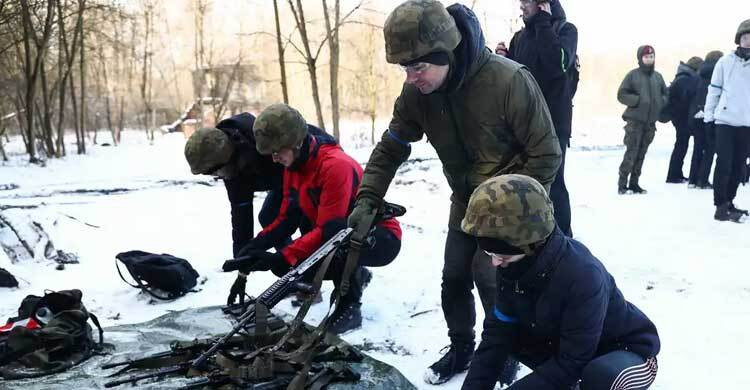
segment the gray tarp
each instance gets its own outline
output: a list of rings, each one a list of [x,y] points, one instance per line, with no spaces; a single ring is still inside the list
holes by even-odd
[[[207,307],[170,313],[144,323],[110,327],[105,329],[105,342],[114,344],[115,350],[105,356],[95,356],[82,364],[60,374],[40,378],[12,381],[0,381],[0,388],[9,390],[52,389],[101,389],[110,379],[105,376],[117,370],[101,370],[101,365],[130,358],[137,358],[169,349],[170,342],[177,340],[187,341],[214,336],[229,331],[232,325],[228,317],[222,314],[219,307]],[[362,376],[358,383],[338,383],[328,386],[333,390],[362,389],[400,389],[407,390],[416,389],[397,369],[365,355],[363,362],[349,365]],[[163,389],[186,384],[198,378],[189,379],[174,377],[153,383],[152,379],[138,382],[137,389]],[[118,388],[134,388],[129,385],[123,385]]]

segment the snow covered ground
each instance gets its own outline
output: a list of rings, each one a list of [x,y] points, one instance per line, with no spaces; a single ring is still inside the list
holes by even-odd
[[[0,290],[0,319],[13,315],[21,299],[28,294],[42,295],[44,289],[80,288],[84,293],[84,303],[107,325],[141,322],[173,310],[223,303],[235,275],[222,273],[219,266],[231,255],[229,209],[222,183],[191,175],[182,155],[184,140],[180,133],[159,137],[154,145],[146,143],[144,133],[126,133],[120,147],[91,147],[88,155],[48,161],[48,167],[28,166],[21,154],[0,165],[0,185],[14,183],[18,189],[0,191],[0,205],[39,205],[36,209],[5,210],[9,213],[27,213],[44,226],[58,249],[77,254],[81,262],[58,272],[51,260],[12,264],[0,250],[0,266],[14,273],[21,283],[20,289]],[[650,191],[646,196],[617,196],[616,191],[617,168],[624,150],[616,146],[623,135],[618,123],[611,123],[593,136],[579,138],[569,154],[566,175],[572,199],[574,234],[604,262],[629,300],[635,303],[657,324],[663,344],[659,359],[660,371],[653,389],[750,389],[750,379],[743,370],[750,344],[746,329],[750,326],[750,261],[750,224],[721,223],[713,221],[712,193],[664,183],[674,129],[670,126],[662,126],[646,160],[641,185]],[[343,337],[354,344],[366,344],[373,356],[397,367],[418,387],[426,389],[459,389],[463,376],[437,388],[423,383],[422,373],[448,341],[440,307],[440,284],[444,238],[447,223],[449,191],[432,148],[426,143],[415,144],[412,158],[425,159],[402,166],[386,198],[407,206],[402,253],[389,267],[373,270],[375,277],[364,297],[364,327]],[[120,281],[114,266],[116,253],[132,249],[168,253],[188,259],[205,279],[200,291],[173,302],[149,304],[149,299]],[[273,275],[255,274],[249,278],[248,293],[257,294],[274,281]],[[358,161],[365,162],[372,148],[349,148],[350,139],[344,145]],[[750,207],[750,190],[741,187],[736,204]],[[325,308],[321,304],[311,310],[310,321],[321,318]],[[280,309],[292,311],[288,300],[279,305]],[[477,334],[481,332],[481,313],[477,322]],[[18,143],[7,148],[18,152]],[[73,192],[80,189],[97,191]]]

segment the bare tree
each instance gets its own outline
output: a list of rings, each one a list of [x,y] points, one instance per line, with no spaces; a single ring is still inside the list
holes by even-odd
[[[42,64],[51,34],[55,8],[54,0],[48,0],[44,18],[44,22],[41,28],[41,36],[37,35],[37,26],[34,25],[32,18],[32,9],[28,0],[21,0],[20,5],[24,38],[23,43],[24,73],[26,84],[24,100],[25,107],[27,148],[30,162],[37,162],[34,128],[35,100],[36,88]]]
[[[339,60],[339,34],[340,12],[340,0],[335,0],[333,25],[331,22],[328,6],[326,0],[322,0],[323,4],[323,9],[326,27],[330,59],[329,63],[330,87],[331,108],[332,112],[333,134],[336,139],[340,139],[339,120],[339,89],[338,82]]]
[[[276,40],[278,55],[278,59],[280,70],[280,81],[282,90],[283,98],[284,103],[288,104],[289,100],[287,88],[287,84],[286,69],[284,58],[285,47],[282,43],[281,29],[280,25],[279,10],[277,2],[279,0],[273,0],[275,21],[276,33]]]
[[[300,36],[304,50],[304,52],[300,51],[295,45],[295,47],[300,53],[304,57],[312,87],[312,95],[316,110],[317,122],[319,127],[324,129],[325,125],[322,112],[322,108],[319,93],[317,70],[317,61],[320,50],[313,56],[310,46],[310,41],[307,29],[307,22],[305,18],[304,11],[301,0],[296,0],[297,5],[296,9],[292,0],[287,0],[294,17],[296,26]]]
[[[152,76],[153,75],[152,52],[154,28],[153,22],[154,22],[155,5],[153,1],[149,0],[144,0],[143,5],[144,39],[143,43],[141,79],[139,88],[144,110],[142,118],[142,126],[147,132],[148,139],[153,142],[154,138],[153,121],[152,117],[153,113]]]

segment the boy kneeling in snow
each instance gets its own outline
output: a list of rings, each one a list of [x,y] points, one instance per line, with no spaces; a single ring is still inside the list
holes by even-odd
[[[605,267],[579,242],[563,235],[555,223],[552,204],[543,186],[531,177],[520,175],[503,175],[488,180],[479,186],[471,196],[462,228],[466,233],[476,237],[478,246],[488,253],[497,269],[497,292],[494,316],[486,318],[481,343],[471,363],[462,389],[493,389],[506,360],[512,356],[534,371],[512,385],[508,389],[572,389],[580,382],[580,390],[619,389],[647,389],[655,378],[657,371],[656,356],[661,346],[656,328],[646,315],[625,299]]]
[[[346,226],[346,218],[352,210],[363,172],[361,166],[343,151],[335,139],[327,134],[310,134],[305,120],[297,110],[285,104],[275,104],[266,108],[255,121],[253,128],[257,150],[262,155],[271,155],[274,162],[284,166],[283,185],[283,198],[278,216],[271,224],[267,226],[239,252],[239,256],[251,256],[254,262],[245,272],[270,270],[280,277],[310,255],[329,239]],[[373,230],[374,244],[362,248],[359,259],[360,267],[353,272],[350,281],[350,288],[332,315],[330,331],[339,334],[360,327],[362,321],[360,308],[362,293],[372,276],[363,266],[374,267],[384,266],[392,262],[400,251],[401,241],[401,231],[399,223],[394,217],[377,223]],[[325,279],[332,279],[337,289],[340,285],[345,259],[340,257],[334,259],[326,274]],[[236,297],[244,295],[245,275],[241,272],[230,293],[228,304],[232,303]],[[286,246],[283,242],[299,228],[301,236]],[[271,247],[285,247],[274,253],[266,251]]]

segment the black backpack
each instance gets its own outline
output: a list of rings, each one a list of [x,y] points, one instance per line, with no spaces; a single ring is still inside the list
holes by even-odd
[[[16,278],[8,271],[2,268],[0,268],[0,287],[13,288],[18,287],[18,282]]]
[[[43,297],[29,295],[22,302],[18,310],[19,317],[9,319],[9,323],[25,323],[24,319],[30,319],[28,324],[13,327],[10,331],[0,335],[0,378],[11,379],[32,378],[61,372],[82,362],[103,349],[103,332],[96,316],[89,312],[81,302],[82,292],[75,289],[55,292],[47,291]],[[99,330],[99,339],[98,343],[92,338],[92,327],[87,323],[90,319]]]
[[[131,287],[138,288],[155,298],[162,300],[172,300],[183,296],[189,292],[196,292],[192,288],[196,286],[199,275],[187,260],[167,254],[155,254],[147,252],[134,250],[117,254],[116,258],[123,263],[137,284],[132,284],[124,278],[116,261],[117,270],[122,280]],[[154,288],[167,293],[166,297],[156,293]]]

